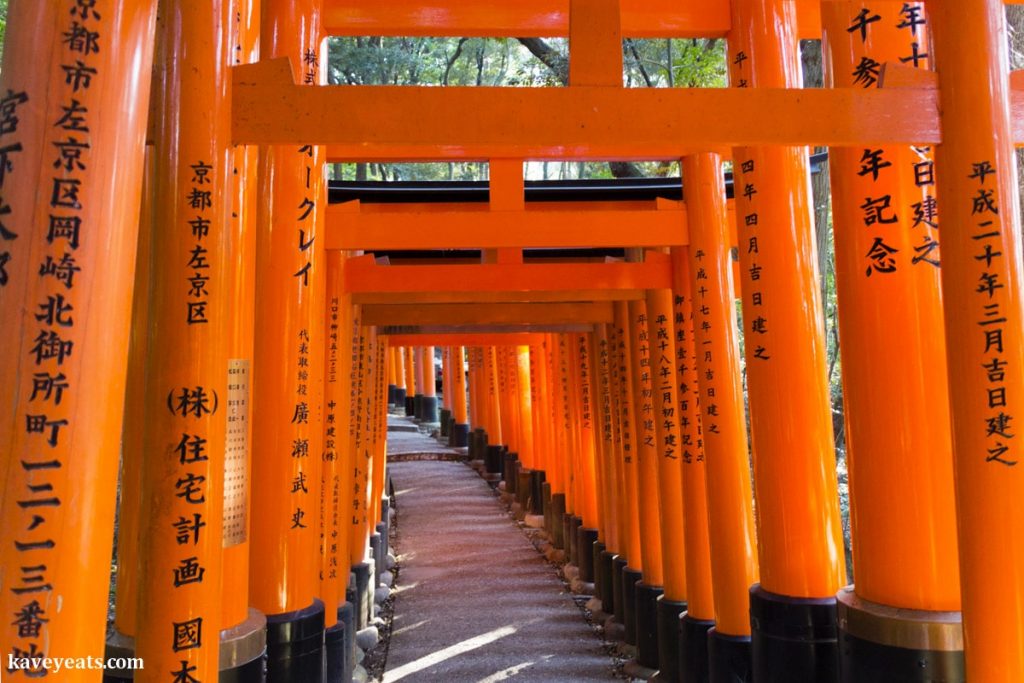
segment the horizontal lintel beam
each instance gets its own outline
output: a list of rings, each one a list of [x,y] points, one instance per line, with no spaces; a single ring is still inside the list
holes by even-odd
[[[622,290],[602,289],[578,290],[566,289],[548,292],[538,291],[529,292],[515,291],[449,291],[427,292],[357,292],[352,294],[352,302],[359,305],[436,304],[480,304],[562,302],[636,301],[645,298],[645,289]]]
[[[529,346],[541,345],[544,341],[544,335],[535,333],[468,333],[464,332],[439,334],[435,333],[416,332],[411,334],[392,334],[387,337],[389,345],[393,347],[402,346],[453,346],[476,347],[524,345]]]
[[[618,262],[596,263],[446,265],[422,266],[379,266],[361,258],[350,260],[345,270],[345,289],[354,294],[364,293],[471,292],[510,292],[529,293],[526,300],[535,300],[533,292],[559,292],[585,284],[587,288],[614,292],[653,289],[670,289],[672,285],[671,265],[667,263],[630,263]],[[406,299],[403,303],[414,303]]]
[[[609,323],[613,321],[613,308],[611,302],[593,302],[589,303],[523,303],[501,304],[426,304],[365,305],[362,310],[362,322],[367,325],[384,326],[417,326],[440,325],[448,326],[469,325],[513,325],[591,323]]]
[[[697,151],[729,151],[732,147],[754,145],[810,145],[849,146],[894,144],[937,144],[941,140],[935,88],[844,89],[754,89],[720,88],[635,89],[591,87],[537,88],[342,86],[298,86],[293,83],[287,60],[278,59],[234,67],[233,134],[235,144],[327,144],[329,161],[374,161],[513,158],[538,159],[675,159]],[[1020,94],[1015,92],[1014,116],[1024,107]]]

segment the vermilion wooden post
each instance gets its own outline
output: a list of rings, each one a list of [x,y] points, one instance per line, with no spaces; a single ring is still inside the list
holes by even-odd
[[[690,232],[690,247],[673,251],[674,273],[680,329],[692,353],[681,383],[687,386],[680,398],[690,402],[682,410],[699,410],[699,421],[690,425],[689,454],[684,454],[683,475],[687,493],[687,535],[689,562],[690,605],[685,632],[684,669],[699,676],[710,667],[708,641],[725,645],[725,651],[737,653],[736,667],[723,667],[719,659],[717,680],[728,680],[730,674],[742,675],[749,660],[743,652],[751,633],[749,589],[759,580],[750,463],[739,356],[739,332],[734,311],[738,287],[734,282],[722,162],[716,155],[700,155],[683,159],[683,178]],[[711,577],[698,573],[710,563]],[[713,589],[714,610],[708,600],[708,589]],[[707,630],[714,619],[714,631],[709,635]]]
[[[4,472],[0,490],[0,570],[4,586],[0,600],[5,618],[0,634],[0,656],[8,670],[10,657],[102,657],[116,494],[117,464],[128,353],[128,338],[153,41],[155,2],[147,1],[106,2],[103,12],[72,13],[77,4],[17,0],[10,4],[0,92],[0,148],[5,149],[0,191],[0,316],[7,340],[0,352],[0,459]],[[76,671],[63,674],[68,681],[99,681],[100,671]],[[45,669],[34,663],[25,674],[45,675]]]
[[[736,207],[742,280],[746,367],[753,448],[761,581],[751,592],[752,655],[755,678],[768,680],[783,668],[788,681],[832,681],[838,678],[838,650],[835,623],[835,594],[846,581],[829,391],[825,381],[825,342],[809,179],[809,149],[794,147],[755,147],[734,150]],[[731,85],[738,88],[800,88],[801,80],[795,4],[784,0],[733,0],[732,5],[733,28],[728,38]],[[820,624],[807,638],[809,643],[791,641],[789,624]],[[732,644],[713,640],[724,653]]]
[[[929,677],[963,678],[962,634],[951,436],[946,373],[934,371],[945,361],[945,341],[940,281],[936,173],[932,147],[863,146],[830,150],[836,254],[836,279],[842,358],[853,548],[856,582],[839,593],[839,621],[842,634],[841,662],[844,680],[868,680],[868,662],[880,657],[893,675],[919,675],[918,661],[926,661]],[[930,28],[923,3],[884,3],[875,5],[852,1],[823,4],[824,46],[828,64],[827,83],[833,87],[870,88],[878,84],[873,63],[929,69],[931,62]],[[903,633],[898,640],[891,637],[897,624]]]
[[[938,205],[942,212],[942,279],[947,340],[947,365],[950,388],[967,681],[980,683],[1024,677],[1024,551],[1024,473],[1016,417],[1024,399],[1024,359],[1022,334],[1020,210],[1012,132],[1005,9],[998,0],[928,3],[931,13],[944,143],[937,148]]]

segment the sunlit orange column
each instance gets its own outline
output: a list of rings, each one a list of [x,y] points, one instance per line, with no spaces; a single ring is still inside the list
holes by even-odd
[[[492,424],[488,430],[492,443],[496,445],[504,443],[502,417],[500,406],[499,374],[497,349],[493,346],[485,348],[485,370],[489,408],[488,413]]]
[[[602,530],[600,483],[598,475],[598,453],[597,448],[598,426],[595,422],[595,376],[592,352],[591,335],[577,333],[569,336],[569,353],[571,357],[571,381],[572,417],[575,466],[576,497],[577,503],[575,514],[582,520],[574,541],[577,551],[573,557],[573,563],[579,567],[579,576],[582,581],[589,582],[593,580],[593,545],[598,539]]]
[[[564,435],[563,403],[561,395],[561,373],[558,355],[558,336],[550,333],[544,336],[547,384],[547,405],[546,420],[548,427],[546,463],[545,477],[550,496],[546,501],[545,516],[546,526],[554,547],[561,550],[565,548],[564,527],[564,519],[566,512],[566,484],[563,460],[564,456]]]
[[[3,579],[0,649],[4,670],[10,672],[9,657],[102,657],[121,431],[146,122],[149,98],[155,6],[152,2],[109,2],[102,12],[70,13],[69,5],[18,0],[10,4],[0,94],[0,316],[7,336],[0,354],[2,483],[0,490],[0,575]],[[62,672],[67,681],[99,681],[100,671]],[[37,663],[25,667],[25,677],[47,675]],[[88,34],[80,42],[68,39],[76,30]]]
[[[852,533],[856,584],[839,592],[842,679],[854,681],[874,679],[878,660],[894,675],[958,679],[963,678],[962,636],[951,438],[946,373],[934,371],[944,363],[945,350],[940,279],[935,167],[931,147],[865,146],[830,150],[839,322],[842,356]],[[828,60],[827,86],[869,88],[877,85],[879,64],[889,63],[929,69],[931,48],[924,3],[870,3],[848,1],[823,4],[824,45]],[[892,638],[894,622],[908,635]]]
[[[606,614],[613,614],[615,609],[613,571],[613,560],[622,546],[620,530],[621,526],[619,492],[620,471],[615,442],[615,417],[612,399],[611,366],[611,347],[608,324],[595,325],[592,354],[594,361],[594,410],[599,429],[600,460],[602,507],[602,536],[595,546],[594,567],[595,596],[600,602],[600,611]]]
[[[434,360],[434,346],[422,347],[422,369],[423,385],[421,390],[423,395],[421,413],[416,416],[426,422],[433,423],[438,422],[438,403],[436,395],[436,384]]]
[[[405,365],[406,356],[404,347],[394,347],[395,369],[395,382],[396,386],[394,400],[395,409],[404,409],[405,402],[405,398],[407,394],[407,386],[406,363]]]
[[[533,444],[534,471],[531,476],[532,498],[531,515],[544,515],[550,506],[551,487],[547,482],[547,474],[550,449],[549,442],[550,434],[549,405],[550,395],[548,386],[546,349],[543,344],[529,346],[529,361],[531,413]]]
[[[352,425],[354,432],[349,434],[354,456],[350,536],[350,556],[351,568],[356,580],[356,629],[365,628],[372,619],[372,562],[368,559],[370,524],[370,493],[374,453],[373,414],[376,349],[377,342],[375,328],[361,324],[361,318],[354,321],[353,346],[357,362],[353,370],[352,390],[356,400],[352,413]],[[361,316],[361,311],[357,308],[356,315]]]
[[[577,528],[582,524],[579,518],[581,505],[578,499],[576,459],[572,399],[573,384],[571,366],[571,345],[567,334],[561,333],[554,336],[555,357],[558,387],[559,419],[556,428],[558,432],[561,474],[564,485],[565,503],[561,521],[564,549],[570,562],[574,561],[571,555]]]
[[[637,660],[641,665],[654,669],[659,668],[656,609],[657,601],[663,591],[664,569],[660,511],[662,504],[659,488],[659,459],[662,453],[658,446],[657,423],[661,414],[655,408],[652,380],[652,340],[646,301],[629,301],[630,333],[632,344],[632,388],[636,429],[637,487],[641,552],[643,559],[643,579],[636,584],[636,616]]]
[[[735,192],[743,297],[746,366],[753,446],[761,582],[751,593],[752,642],[754,678],[765,678],[784,666],[789,681],[828,681],[837,679],[838,651],[834,624],[835,594],[846,582],[829,392],[825,380],[825,344],[809,179],[808,148],[760,147],[734,150]],[[732,3],[733,31],[728,35],[730,78],[733,87],[800,88],[801,68],[796,30],[796,4],[782,0],[737,0]],[[815,623],[815,631],[807,636],[812,645],[790,639],[790,623]],[[777,620],[771,615],[784,608],[789,616]]]
[[[938,202],[942,212],[942,274],[953,435],[967,680],[978,683],[1024,678],[1024,493],[1024,472],[1014,416],[1024,403],[1024,340],[1022,334],[1020,208],[1011,128],[1006,26],[1003,4],[993,0],[970,0],[963,2],[928,3],[932,19],[944,143],[937,148]]]
[[[680,619],[686,608],[687,591],[682,462],[685,454],[682,442],[679,408],[673,294],[670,289],[648,291],[646,297],[649,337],[649,366],[652,412],[656,427],[660,523],[664,593],[657,602],[657,634],[660,665],[658,670],[669,680],[676,680],[680,674],[678,650]],[[668,260],[668,256],[658,253],[647,257]]]
[[[533,452],[534,446],[533,440],[532,403],[530,377],[530,346],[519,346],[512,349],[516,382],[515,387],[519,420],[520,444],[519,448],[520,458],[525,468],[533,470],[535,464]]]
[[[453,419],[449,437],[449,445],[455,447],[465,447],[469,444],[470,421],[467,399],[466,348],[461,346],[451,347],[450,357],[451,365],[451,386],[450,390]]]
[[[698,377],[698,363],[688,247],[672,249],[675,341],[681,452],[680,464],[682,476],[685,536],[687,607],[680,624],[681,647],[679,664],[684,680],[708,680],[707,632],[715,623],[715,612],[708,513],[707,469],[703,429],[701,390]],[[734,488],[748,503],[734,507],[733,519],[751,534],[753,529],[750,504],[751,489],[748,469],[742,473],[745,488]],[[754,559],[752,539],[747,536],[737,546],[719,546],[725,557],[739,558],[742,566]],[[687,185],[688,212],[700,214],[700,209],[692,208],[704,198],[695,185]],[[751,577],[741,574],[733,592],[739,605],[746,603],[745,586],[751,584]],[[711,339],[703,339],[699,353],[713,352]],[[699,310],[702,315],[710,312],[710,301]],[[695,231],[691,218],[691,242]],[[708,401],[719,398],[715,396],[708,395]],[[709,291],[702,294],[706,300]]]
[[[326,274],[323,229],[326,194],[322,171],[323,148],[308,145],[263,147],[260,152],[260,198],[257,237],[256,334],[254,369],[253,492],[250,581],[252,603],[268,615],[268,682],[298,678],[319,681],[322,674],[318,663],[323,644],[324,606],[318,599],[319,513],[323,432],[322,394],[323,390],[325,283]],[[262,0],[261,57],[266,58],[290,57],[294,81],[312,86],[320,82],[321,65],[319,1]]]
[[[648,558],[644,553],[642,539],[640,501],[640,464],[638,453],[642,436],[637,423],[634,399],[634,360],[633,347],[635,343],[628,302],[615,302],[615,326],[618,352],[617,356],[619,407],[619,428],[622,434],[621,455],[624,473],[623,486],[627,527],[625,555],[626,563],[616,563],[616,574],[621,575],[622,607],[626,643],[635,645],[637,641],[635,584],[641,580]]]
[[[218,679],[222,594],[223,541],[245,536],[226,524],[224,504],[228,418],[236,392],[229,365],[233,265],[243,255],[234,236],[232,169],[233,155],[229,145],[230,82],[227,50],[234,13],[232,3],[225,1],[195,7],[173,2],[159,26],[155,82],[158,104],[154,111],[154,191],[156,200],[152,247],[150,302],[143,453],[165,453],[164,458],[143,458],[141,480],[142,517],[139,524],[138,603],[135,654],[148,664],[134,679],[153,682],[186,672],[197,681]],[[179,98],[182,92],[190,93],[191,107]]]
[[[418,378],[416,364],[416,353],[414,347],[404,347],[406,382],[406,395],[405,412],[406,416],[415,416],[415,397],[418,391],[421,391],[417,385]]]
[[[623,409],[620,374],[621,356],[619,328],[614,320],[606,326],[608,349],[607,367],[608,377],[608,395],[612,435],[612,443],[609,451],[614,474],[611,483],[615,505],[617,544],[612,553],[610,571],[610,605],[603,610],[613,616],[613,622],[607,625],[615,629],[622,623],[624,610],[622,573],[628,563],[627,555],[632,544],[633,528],[639,521],[629,518],[628,511],[626,472],[624,460],[624,444],[629,435],[628,426],[622,418]]]

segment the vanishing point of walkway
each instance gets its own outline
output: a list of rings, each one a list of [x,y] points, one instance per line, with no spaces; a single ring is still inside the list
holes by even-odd
[[[614,680],[613,660],[602,652],[602,643],[584,619],[552,567],[545,562],[476,472],[462,463],[421,460],[389,464],[399,518],[396,548],[401,568],[399,576],[385,682],[448,681],[483,683],[506,680],[555,682],[560,681]],[[424,436],[402,433],[402,452],[412,452],[412,439],[422,439],[424,452],[439,452],[437,442]]]

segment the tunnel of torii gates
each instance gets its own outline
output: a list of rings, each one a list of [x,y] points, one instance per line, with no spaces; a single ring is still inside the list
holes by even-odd
[[[366,623],[364,590],[386,539],[385,445],[388,404],[408,401],[428,423],[437,409],[433,357],[442,349],[445,432],[516,494],[594,584],[605,611],[624,623],[638,660],[665,681],[1024,681],[1024,358],[1021,242],[1014,147],[1024,142],[1021,82],[1009,72],[1002,1],[703,0],[11,0],[0,88],[0,436],[3,446],[0,651],[8,680],[94,681],[131,672],[47,668],[42,660],[130,652],[145,662],[135,681],[345,681],[352,672],[351,632]],[[570,86],[532,89],[325,86],[325,38],[332,35],[566,36],[571,45]],[[809,176],[811,145],[829,148],[856,582],[850,586],[843,547]],[[326,162],[489,161],[490,185],[484,202],[329,203]],[[684,199],[527,201],[524,160],[680,160]],[[731,88],[648,90],[623,88],[622,37],[725,37]],[[823,37],[826,88],[801,91],[798,39]],[[113,636],[106,633],[115,513],[119,522]],[[439,258],[437,250],[479,251],[475,262]],[[731,160],[733,191],[727,196],[722,164]],[[383,258],[387,251],[420,252],[420,259]],[[735,303],[742,301],[743,351]]]

